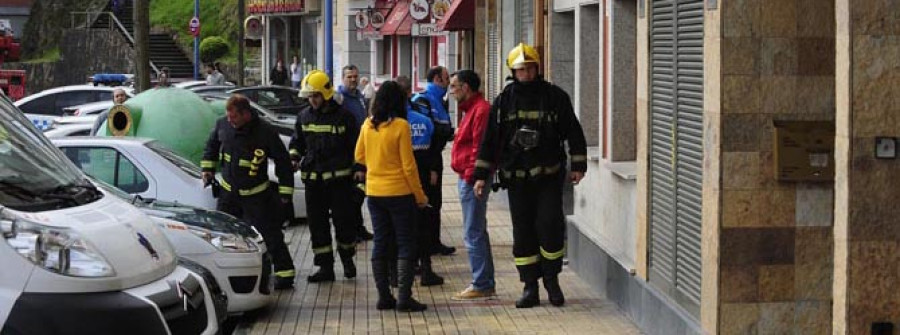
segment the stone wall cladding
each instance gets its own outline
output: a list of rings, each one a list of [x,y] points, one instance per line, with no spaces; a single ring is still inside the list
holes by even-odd
[[[892,202],[900,195],[900,183],[896,179],[900,166],[896,161],[875,159],[873,153],[875,136],[900,136],[900,61],[900,4],[895,1],[878,1],[865,0],[849,2],[849,34],[839,36],[849,40],[850,61],[847,65],[852,76],[851,82],[841,82],[840,89],[849,89],[849,108],[840,111],[849,123],[849,150],[847,166],[847,196],[846,207],[847,225],[846,236],[837,236],[838,240],[846,241],[847,263],[847,277],[839,288],[846,288],[847,307],[846,330],[850,334],[869,333],[873,322],[897,322],[900,317],[900,295],[895,287],[900,278],[900,228],[897,224],[900,208]]]
[[[795,332],[817,334],[831,333],[831,300],[833,257],[833,205],[834,189],[832,183],[813,184],[777,182],[774,177],[773,136],[775,120],[835,120],[834,80],[835,66],[834,0],[734,0],[720,3],[723,24],[721,77],[722,115],[721,126],[722,172],[719,302],[720,306],[719,329],[722,333],[776,333]]]

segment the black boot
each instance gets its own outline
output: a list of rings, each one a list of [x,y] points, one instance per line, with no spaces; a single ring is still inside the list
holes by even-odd
[[[398,277],[399,281],[398,300],[396,307],[398,311],[413,312],[423,311],[427,309],[427,306],[416,301],[412,296],[412,285],[414,277],[413,261],[404,259],[398,260]]]
[[[525,283],[525,285],[522,296],[517,300],[515,304],[516,308],[531,308],[540,304],[539,293],[539,289],[537,281],[530,281]]]
[[[389,284],[389,262],[383,259],[373,259],[372,262],[373,275],[378,293],[379,298],[376,307],[379,310],[383,310],[394,309],[396,306],[396,301],[392,294]]]
[[[354,262],[353,258],[354,252],[355,254],[355,249],[347,251],[343,251],[343,250],[339,252],[342,264],[343,265],[344,277],[350,279],[356,277],[357,273],[357,269]]]
[[[332,282],[335,280],[335,276],[333,268],[333,264],[329,264],[325,265],[324,264],[320,266],[319,270],[315,273],[307,277],[308,282],[314,283],[321,282]]]
[[[543,283],[548,295],[549,300],[551,304],[558,307],[564,305],[565,301],[564,295],[559,285],[558,278],[557,274],[552,276],[543,276]]]
[[[398,268],[397,261],[396,259],[392,259],[388,264],[389,268],[389,281],[390,287],[398,288]]]
[[[285,277],[279,276],[275,275],[277,276],[274,276],[274,288],[277,290],[281,290],[293,288],[295,276],[289,276]]]
[[[433,272],[433,270],[430,256],[423,256],[421,260],[420,271],[421,269],[420,286],[429,286],[442,285],[444,282],[445,279]]]

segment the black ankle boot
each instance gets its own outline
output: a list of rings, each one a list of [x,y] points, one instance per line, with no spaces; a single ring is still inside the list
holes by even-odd
[[[545,276],[543,279],[543,283],[548,295],[549,300],[551,304],[558,307],[563,306],[565,302],[565,298],[563,293],[559,285],[558,276],[554,275],[555,276]]]
[[[416,301],[412,296],[412,284],[414,277],[413,261],[403,259],[398,261],[398,273],[399,285],[397,306],[396,307],[398,311],[413,312],[423,311],[427,309],[427,306]]]
[[[341,262],[343,266],[344,278],[350,279],[355,278],[357,274],[357,269],[354,262],[353,257],[353,252],[341,252],[340,254]]]
[[[517,300],[515,304],[516,308],[531,308],[540,304],[539,293],[539,288],[536,280],[532,282],[526,282],[525,285],[522,296]]]
[[[314,283],[323,282],[332,282],[335,280],[335,276],[332,265],[325,266],[320,266],[319,270],[315,273],[307,277],[308,282]]]
[[[389,265],[389,283],[390,287],[397,288],[398,286],[398,275],[397,260],[394,259],[389,262],[388,267]]]
[[[432,265],[430,257],[423,257],[421,260],[421,264],[420,268],[421,272],[420,283],[421,286],[431,286],[440,285],[444,284],[444,278],[443,278],[435,273],[433,271]]]
[[[375,307],[379,310],[383,310],[394,309],[396,306],[396,301],[392,294],[389,284],[389,267],[388,262],[382,259],[377,260],[372,260],[373,275],[378,293],[378,301]]]

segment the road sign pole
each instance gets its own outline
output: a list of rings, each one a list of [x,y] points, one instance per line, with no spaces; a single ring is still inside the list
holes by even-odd
[[[199,65],[200,61],[199,50],[199,33],[194,34],[194,72],[194,80],[199,80]],[[194,0],[194,17],[199,19],[200,12],[199,7],[199,0]],[[199,31],[199,24],[197,28]]]

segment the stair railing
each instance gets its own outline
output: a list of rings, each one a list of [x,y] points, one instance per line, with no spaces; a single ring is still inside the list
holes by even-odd
[[[132,47],[136,44],[131,34],[114,14],[114,13],[106,11],[93,12],[89,11],[85,12],[80,12],[76,11],[70,13],[72,29],[92,29],[93,24],[101,17],[105,15],[110,18],[107,29],[111,30],[115,28],[124,36]],[[150,63],[151,68],[155,74],[159,75],[160,71],[156,66],[152,60],[148,63]],[[81,16],[84,16],[84,21],[78,20]]]

